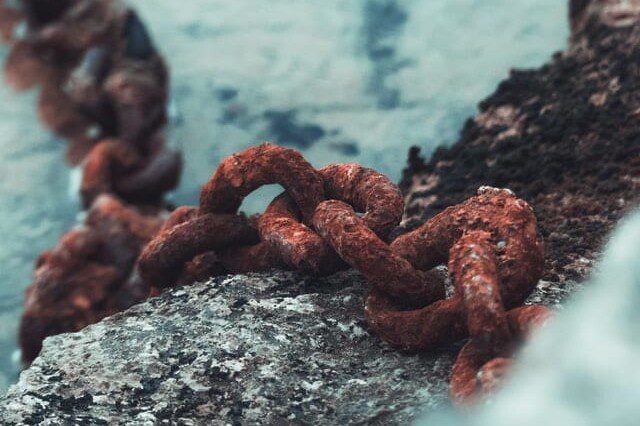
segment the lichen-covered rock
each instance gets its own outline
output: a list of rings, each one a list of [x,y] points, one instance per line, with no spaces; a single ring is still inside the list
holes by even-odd
[[[207,283],[176,289],[76,333],[56,336],[46,340],[41,354],[8,392],[0,405],[0,424],[125,424],[144,425],[167,424],[267,424],[309,423],[330,425],[351,423],[372,424],[405,424],[428,408],[447,404],[448,376],[457,347],[450,347],[431,353],[418,355],[404,354],[388,346],[370,332],[363,318],[362,297],[368,286],[356,272],[347,272],[321,279],[286,272],[216,278]],[[531,299],[553,305],[562,301],[564,293],[548,290],[548,284],[543,283]]]

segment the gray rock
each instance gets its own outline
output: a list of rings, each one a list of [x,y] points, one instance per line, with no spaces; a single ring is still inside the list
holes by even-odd
[[[55,336],[46,340],[41,355],[6,394],[0,408],[0,423],[5,424],[192,424],[281,424],[294,423],[335,424],[406,424],[426,409],[446,405],[449,372],[457,347],[453,346],[432,353],[416,355],[404,354],[386,345],[369,332],[363,317],[362,301],[367,285],[356,272],[346,272],[322,279],[286,272],[214,278],[208,283],[177,289],[89,327],[78,333]],[[543,282],[532,299],[554,304],[562,301],[563,295]]]

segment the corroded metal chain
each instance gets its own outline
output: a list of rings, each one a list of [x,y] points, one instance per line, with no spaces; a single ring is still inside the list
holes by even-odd
[[[507,369],[516,344],[551,315],[543,306],[522,306],[542,274],[544,255],[532,208],[508,190],[484,187],[476,196],[437,215],[416,230],[389,242],[389,235],[401,220],[405,206],[399,188],[382,174],[355,164],[336,164],[317,170],[296,151],[265,142],[224,159],[201,190],[199,207],[178,207],[164,220],[162,195],[177,184],[180,159],[166,147],[161,132],[165,122],[164,109],[167,96],[167,72],[142,25],[131,10],[115,0],[44,2],[23,0],[24,10],[1,14],[2,34],[13,43],[7,66],[8,81],[19,89],[41,84],[40,112],[44,121],[55,131],[70,139],[84,157],[81,193],[84,206],[90,209],[83,226],[63,236],[58,246],[42,255],[37,263],[34,283],[29,287],[20,335],[25,363],[37,356],[43,337],[66,331],[73,331],[174,286],[186,285],[222,274],[264,271],[274,268],[301,270],[314,275],[327,275],[353,266],[372,285],[365,303],[365,316],[372,330],[390,344],[404,350],[428,350],[469,337],[452,368],[451,395],[455,403],[471,401],[494,389]],[[279,184],[285,189],[260,216],[247,217],[237,211],[245,196],[266,184]],[[30,29],[26,37],[12,39],[9,27],[15,28],[22,13]],[[446,279],[436,267],[447,263],[453,290],[448,298]],[[89,140],[96,125],[100,137]]]
[[[372,286],[365,307],[366,318],[372,329],[387,342],[404,350],[429,350],[470,336],[454,365],[450,395],[456,403],[472,400],[495,387],[504,372],[516,342],[551,315],[546,307],[522,305],[541,277],[544,258],[533,211],[528,204],[508,190],[485,187],[479,189],[477,196],[446,210],[414,231],[401,236],[388,245],[385,241],[391,229],[399,224],[403,211],[403,200],[398,187],[381,174],[354,164],[332,165],[317,171],[295,151],[267,143],[246,150],[225,159],[202,189],[200,207],[183,207],[172,214],[162,230],[143,250],[138,264],[141,277],[151,287],[160,289],[190,283],[214,274],[260,271],[276,267],[303,270],[317,275],[331,273],[349,266],[359,270]],[[237,210],[243,198],[262,184],[281,184],[285,189],[256,220],[238,214]],[[454,290],[452,297],[446,298],[445,279],[433,268],[447,262]]]
[[[134,12],[119,0],[22,0],[0,2],[0,33],[11,49],[4,67],[7,83],[19,91],[39,86],[38,113],[45,125],[68,142],[68,159],[73,163],[82,162],[81,201],[88,212],[83,223],[62,237],[57,246],[41,255],[36,264],[34,281],[26,291],[25,308],[20,327],[19,338],[24,363],[28,363],[37,356],[44,338],[50,335],[77,330],[147,298],[150,290],[137,274],[136,260],[142,248],[160,228],[166,215],[163,194],[177,185],[181,168],[181,156],[167,147],[164,136],[168,90],[168,73],[163,59],[157,52],[145,27]]]

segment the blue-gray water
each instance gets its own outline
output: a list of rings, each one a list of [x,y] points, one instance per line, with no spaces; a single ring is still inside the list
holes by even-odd
[[[565,0],[349,0],[191,0],[185,3],[165,0],[133,0],[172,68],[173,124],[167,136],[184,151],[186,163],[182,184],[173,197],[178,204],[196,204],[198,191],[222,157],[266,139],[300,149],[317,167],[332,162],[356,161],[380,170],[398,180],[410,145],[419,145],[427,155],[438,145],[453,143],[465,119],[474,113],[477,102],[490,93],[511,68],[542,65],[554,51],[564,48],[567,32]],[[16,332],[24,288],[29,284],[34,258],[74,224],[79,204],[70,189],[70,172],[64,161],[64,145],[40,127],[35,110],[35,94],[14,94],[0,84],[0,297],[0,390],[17,377]],[[263,191],[246,203],[247,210],[258,211],[273,191]]]

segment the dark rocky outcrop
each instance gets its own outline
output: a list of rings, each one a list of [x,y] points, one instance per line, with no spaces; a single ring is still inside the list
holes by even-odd
[[[412,227],[451,205],[458,203],[475,193],[478,186],[486,185],[510,188],[533,205],[546,243],[547,266],[544,278],[551,281],[582,280],[589,271],[611,229],[624,214],[637,205],[640,197],[640,36],[640,1],[571,1],[571,20],[573,32],[568,51],[554,55],[552,62],[536,70],[513,70],[509,78],[501,83],[495,93],[480,103],[480,113],[465,124],[459,141],[451,147],[439,149],[427,163],[421,159],[417,147],[411,150],[402,183],[408,202],[406,227]]]

